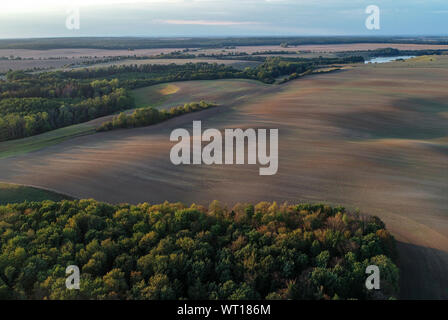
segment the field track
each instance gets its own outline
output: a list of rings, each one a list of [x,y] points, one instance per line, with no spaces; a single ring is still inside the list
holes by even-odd
[[[358,66],[336,73],[311,76],[280,86],[265,86],[243,81],[199,82],[177,83],[179,90],[170,90],[163,103],[168,104],[184,100],[193,100],[216,91],[216,98],[225,100],[221,107],[182,116],[154,126],[129,130],[120,130],[74,138],[37,151],[0,160],[0,181],[39,186],[77,197],[112,202],[160,202],[164,200],[203,203],[216,199],[231,205],[237,202],[282,201],[296,202],[301,201],[339,204],[381,217],[399,241],[402,294],[403,298],[448,299],[448,127],[447,122],[448,103],[448,58],[439,56],[436,60],[419,60],[381,65]],[[183,127],[191,130],[192,120],[202,120],[204,128],[279,128],[279,172],[275,176],[259,177],[258,166],[173,166],[169,160],[170,143],[169,134],[173,129]],[[219,95],[216,88],[221,86],[224,94]]]

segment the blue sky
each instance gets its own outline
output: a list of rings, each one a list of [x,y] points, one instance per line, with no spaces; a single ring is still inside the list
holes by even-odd
[[[252,0],[62,0],[9,0],[0,6],[0,38],[71,36],[146,36],[157,37],[180,36],[263,36],[276,35],[291,36],[322,35],[448,35],[448,0]],[[377,5],[381,11],[381,30],[368,30],[365,26],[366,15],[365,10],[368,5]],[[66,28],[67,10],[75,6],[80,10],[80,30],[70,30]]]

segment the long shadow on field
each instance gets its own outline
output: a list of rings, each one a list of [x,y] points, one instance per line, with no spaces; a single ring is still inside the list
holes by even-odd
[[[416,98],[408,99],[397,99],[390,101],[390,110],[363,110],[334,115],[329,120],[330,123],[346,130],[352,138],[370,139],[381,138],[414,139],[432,139],[444,137],[448,135],[448,127],[445,118],[440,115],[441,112],[448,112],[448,104],[439,97],[429,99]]]
[[[419,246],[398,241],[397,246],[399,254],[400,282],[400,298],[403,299],[448,299],[448,253],[440,250]]]

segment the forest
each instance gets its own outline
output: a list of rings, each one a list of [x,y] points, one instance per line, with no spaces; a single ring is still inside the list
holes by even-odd
[[[116,112],[116,111],[128,109],[133,106],[133,100],[125,89],[119,88],[108,94],[93,98],[88,98],[84,100],[77,102],[70,100],[65,101],[63,100],[40,98],[9,98],[0,100],[0,141],[8,140],[30,136],[73,124],[80,123]]]
[[[59,201],[13,203],[0,208],[0,299],[239,299],[389,299],[397,297],[399,274],[396,264],[395,241],[379,218],[347,212],[344,208],[305,204],[282,204],[263,202],[256,204],[236,204],[231,210],[216,200],[207,207],[193,204],[189,207],[179,203],[148,204],[132,205],[126,204],[112,205],[91,200]],[[370,291],[365,288],[366,266],[376,264],[381,271],[381,289]],[[65,269],[70,265],[78,266],[81,273],[80,290],[67,290]]]

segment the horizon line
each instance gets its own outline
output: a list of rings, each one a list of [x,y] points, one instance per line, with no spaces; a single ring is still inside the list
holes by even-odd
[[[448,33],[446,34],[406,34],[384,35],[347,34],[333,35],[324,35],[326,34],[318,35],[214,35],[206,36],[194,35],[196,36],[186,35],[160,36],[141,36],[119,35],[99,35],[77,36],[45,36],[23,37],[0,37],[0,41],[5,40],[16,40],[61,39],[95,39],[99,38],[108,39],[115,39],[119,38],[126,39],[143,39],[166,40],[198,39],[219,39],[232,38],[236,39],[241,38],[256,38],[260,39],[269,38],[273,39],[278,38],[320,38],[324,37],[335,38],[347,37],[358,38],[360,37],[365,38],[395,38],[399,37],[434,38],[441,38],[448,37]]]

